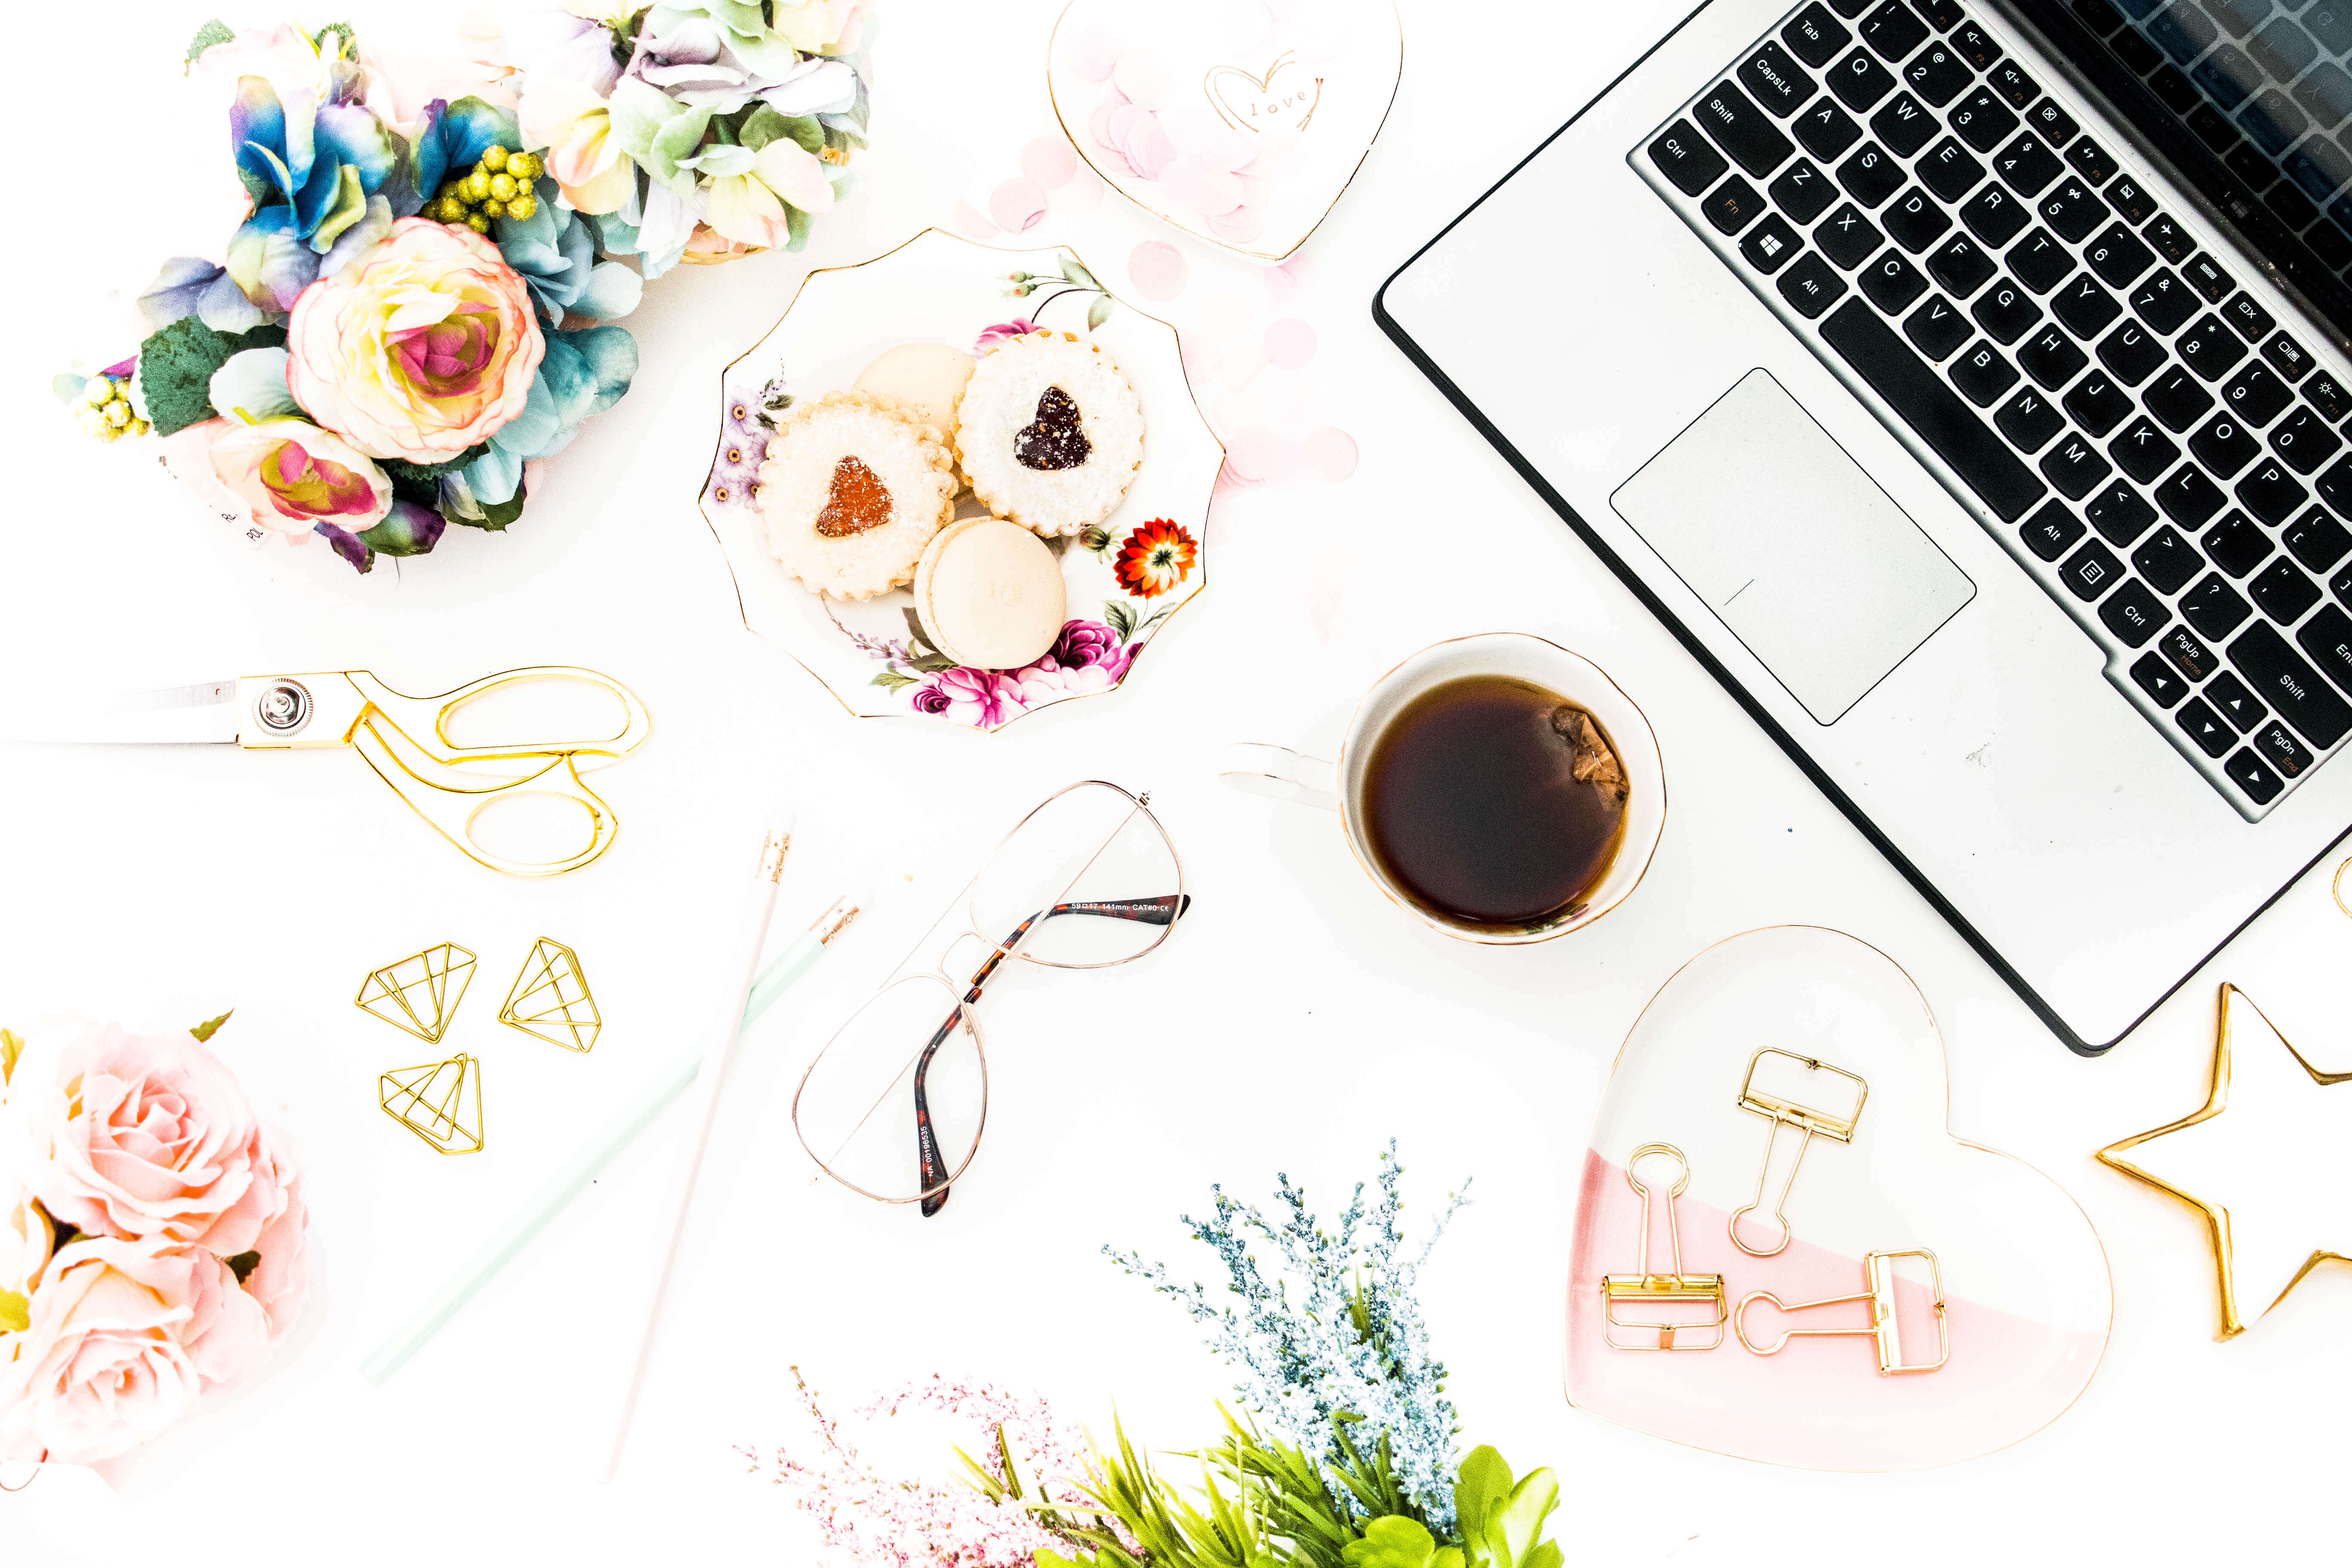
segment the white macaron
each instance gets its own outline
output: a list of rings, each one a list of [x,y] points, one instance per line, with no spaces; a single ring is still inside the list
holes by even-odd
[[[989,669],[1015,669],[1033,662],[1052,647],[1065,622],[1066,596],[1060,562],[1032,531],[994,518],[975,518],[951,523],[934,537],[918,563],[912,589],[922,623],[940,652],[965,666]]]

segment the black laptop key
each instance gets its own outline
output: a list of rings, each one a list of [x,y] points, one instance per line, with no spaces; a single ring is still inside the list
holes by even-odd
[[[2005,279],[1997,282],[1979,296],[1971,308],[1973,317],[1993,341],[2004,346],[2014,343],[2042,320],[2042,310],[2032,296]]]
[[[2092,342],[2122,313],[2119,301],[2085,271],[2069,279],[2052,298],[2052,312],[2075,337]]]
[[[2042,95],[2037,82],[2020,68],[2014,61],[2002,61],[1990,68],[1985,79],[1995,93],[2012,108],[2021,111]]]
[[[2281,526],[2303,508],[2310,494],[2275,458],[2266,458],[2258,464],[2234,487],[2236,496],[2255,517],[2273,527]]]
[[[2235,733],[2228,729],[2207,703],[2200,699],[2190,698],[2175,715],[2175,723],[2210,758],[2218,760],[2236,742]]]
[[[1869,121],[1870,131],[1899,157],[1907,158],[1915,154],[1938,133],[1941,128],[1932,110],[1908,91],[1898,93],[1874,114]]]
[[[2248,352],[2244,342],[2209,312],[2183,331],[2174,345],[2181,359],[2197,375],[2209,382],[2218,382],[2243,359]]]
[[[2203,559],[2196,547],[2169,525],[2160,527],[2132,552],[2131,563],[2160,595],[2175,594],[2191,579],[2203,565]]]
[[[1937,31],[1949,30],[1965,19],[1965,13],[1956,0],[1913,0],[1914,6]]]
[[[1825,98],[1819,98],[1798,116],[1792,126],[1793,133],[1808,153],[1826,162],[1836,158],[1862,136],[1861,126],[1835,103]]]
[[[2204,695],[2222,716],[2241,733],[2251,732],[2267,714],[2267,709],[2235,673],[2223,669],[2205,689]]]
[[[2289,558],[2281,554],[2247,580],[2246,592],[2257,606],[2280,625],[2292,625],[2321,600],[2321,589]]]
[[[2259,88],[2265,85],[2262,73],[2243,52],[2232,45],[2224,42],[2199,62],[2189,72],[2190,79],[2221,111],[2233,112]]]
[[[2169,611],[2160,598],[2137,579],[2127,579],[2122,587],[2107,596],[2098,606],[2099,618],[2117,638],[2134,649],[2145,646],[2169,619]]]
[[[2243,37],[2270,15],[2273,7],[2273,0],[2205,0],[2204,10],[2233,37]]]
[[[2084,525],[2072,515],[2062,502],[2053,500],[2044,503],[2023,525],[2021,536],[2029,549],[2043,562],[2054,562],[2084,535]]]
[[[2104,186],[2103,193],[2126,223],[2136,227],[2144,223],[2156,209],[2153,198],[2129,176],[2125,175]]]
[[[1792,259],[1803,247],[1802,237],[1777,213],[1771,213],[1747,233],[1740,245],[1742,255],[1753,268],[1769,275],[1776,272]]]
[[[2089,268],[2113,288],[2127,289],[2156,263],[2155,254],[2121,223],[2113,223],[2084,247],[2084,258]]]
[[[1744,178],[1733,174],[1701,203],[1701,209],[1712,226],[1727,236],[1737,235],[1768,208],[1765,200]]]
[[[2075,139],[2080,130],[2079,125],[2054,99],[2044,99],[2025,113],[2025,123],[2041,133],[2047,144],[2055,147],[2066,146]]]
[[[2304,397],[2321,416],[2331,425],[2340,425],[2352,412],[2352,392],[2347,392],[2331,374],[2323,370],[2302,384],[2301,390]]]
[[[2215,396],[2184,369],[2176,365],[2168,369],[2145,389],[2141,395],[2149,411],[2170,430],[2179,434],[2197,423],[2215,404]]]
[[[1795,152],[1792,143],[1747,95],[1727,79],[1720,84],[1696,105],[1694,114],[1702,130],[1736,163],[1750,174],[1760,178],[1769,174]]]
[[[2284,787],[2282,781],[2250,750],[2242,748],[2224,763],[2224,773],[2257,805],[2266,805],[2275,798]]]
[[[2119,549],[2128,548],[2143,536],[2157,519],[2157,511],[2130,485],[2114,479],[2095,491],[2083,504],[2083,517],[2106,542]]]
[[[2006,257],[2010,268],[2019,280],[2035,294],[2046,294],[2075,268],[2072,255],[2045,230],[2036,227],[2010,248]]]
[[[2221,478],[2232,477],[2261,455],[2261,446],[2242,423],[2226,412],[2208,421],[2189,437],[2189,447],[2200,462]]]
[[[1780,296],[1805,319],[1815,320],[1846,293],[1848,286],[1844,279],[1817,252],[1809,249],[1783,272],[1776,284]]]
[[[1864,208],[1876,208],[1888,199],[1903,184],[1906,175],[1901,164],[1874,142],[1865,142],[1837,166],[1839,184]]]
[[[2077,383],[2064,396],[2064,407],[2095,438],[2103,438],[2132,415],[2133,402],[2110,374],[2095,370]]]
[[[2126,320],[2099,342],[2097,351],[2100,361],[2126,385],[2137,385],[2149,378],[2165,362],[2166,353],[2162,342],[2133,321]]]
[[[2281,80],[2292,80],[2312,63],[2317,53],[2316,46],[2300,27],[2282,16],[2259,30],[2248,43],[2249,51],[2268,74]]]
[[[2249,342],[2259,342],[2276,329],[2276,319],[2248,293],[2241,290],[2221,308],[2220,314],[2242,333]]]
[[[1904,333],[1928,360],[1940,361],[1949,356],[1973,335],[1974,330],[1966,314],[1942,294],[1932,294],[1905,318]]]
[[[1878,216],[1889,237],[1906,250],[1916,254],[1923,252],[1952,226],[1949,215],[1919,187],[1913,186],[1893,199]]]
[[[2036,196],[2064,173],[2063,165],[2036,133],[2028,133],[2015,137],[1992,156],[1992,168],[2006,184],[2021,195]],[[1967,103],[1953,111],[1954,130],[1973,146],[1979,143],[1958,121]]]
[[[1775,117],[1787,118],[1818,92],[1817,85],[1780,44],[1768,40],[1738,67],[1738,78],[1755,101]]]
[[[1856,26],[1862,39],[1885,60],[1895,61],[1906,57],[1929,37],[1929,30],[1924,21],[1902,0],[1886,0],[1864,16]]]
[[[2284,381],[2291,384],[2298,381],[2314,368],[2315,362],[2299,342],[2284,331],[2278,331],[2265,341],[2261,351],[2263,356]]]
[[[2221,669],[2221,658],[2184,626],[2177,625],[2168,627],[2158,645],[2158,648],[2189,683],[2200,683]]]
[[[1914,266],[1893,248],[1887,248],[1865,265],[1857,275],[1857,282],[1864,293],[1887,315],[1902,315],[1927,289],[1927,279]]]
[[[2158,10],[2144,22],[2146,35],[2179,64],[2186,67],[2216,41],[2218,33],[2212,22],[2193,5],[2179,1]]]
[[[2308,569],[2315,573],[2328,572],[2352,550],[2352,534],[2320,508],[2314,507],[2284,529],[2281,535],[2283,544]]]
[[[2314,202],[2326,202],[2347,183],[2352,183],[2352,161],[2335,142],[2324,135],[2313,133],[2284,157],[2280,165],[2295,186]]]
[[[2055,391],[2068,384],[2088,363],[2087,354],[2064,333],[2047,328],[2031,336],[2017,351],[2017,360],[2021,368],[2045,389]]]
[[[1793,17],[1780,34],[1783,42],[1805,65],[1818,68],[1832,61],[1851,42],[1852,33],[1822,5],[1816,0]]]
[[[2335,60],[2322,61],[2298,82],[2292,91],[2295,103],[2323,129],[2335,130],[2352,110],[2352,79]]]
[[[2179,329],[2197,310],[2197,301],[2190,290],[2171,269],[2161,268],[2140,282],[2130,295],[2130,304],[2140,320],[2159,335],[2168,335]]]
[[[2144,416],[2136,418],[2111,442],[2108,449],[2121,469],[2138,484],[2151,484],[2170,468],[2180,454],[2178,445],[2151,420]]]
[[[1837,197],[1837,190],[1828,176],[1809,160],[1801,157],[1790,164],[1769,186],[1766,193],[1778,208],[1798,225],[1811,225]]]
[[[2278,177],[2275,169],[2254,142],[2240,140],[2224,153],[2223,162],[2226,167],[2242,182],[2248,194],[2261,193],[2274,184]]]
[[[1958,53],[1979,70],[1990,70],[2003,53],[1999,44],[1973,22],[1966,22],[1951,33],[1948,41]]]
[[[1824,79],[1833,94],[1850,109],[1860,113],[1870,110],[1895,89],[1895,78],[1866,50],[1856,47],[1826,70]]]
[[[2193,130],[2195,111],[2204,107],[2199,90],[2183,74],[2166,62],[2147,76],[2147,84],[2164,104],[2177,115],[2190,119]]]
[[[1961,207],[1959,216],[1971,233],[1987,245],[1997,248],[2006,245],[2031,221],[2027,203],[1998,185],[1987,185]]]
[[[2218,304],[2235,289],[2234,281],[2224,272],[2209,254],[2200,253],[2181,267],[2182,273],[2191,287],[2210,304]]]
[[[2044,394],[2030,385],[2012,395],[1995,416],[1996,427],[2014,444],[2029,454],[2039,451],[2064,428],[2064,419]]]
[[[2331,2],[2310,9],[2302,18],[2304,26],[2310,32],[2322,48],[2338,57],[2352,52],[2352,7]]]
[[[1940,108],[1959,95],[1974,79],[1969,68],[1944,44],[1937,43],[1924,49],[1903,68],[1900,77],[1909,89],[1927,103]]]
[[[2095,539],[2086,542],[2059,568],[2059,577],[2073,595],[2084,603],[2095,603],[2126,577],[2126,570],[2120,559]]]
[[[2050,449],[2040,460],[2039,468],[2054,488],[2068,500],[2078,501],[2099,487],[2113,469],[2107,458],[2080,435],[2069,435]]]
[[[2064,155],[2066,161],[2094,187],[2102,186],[2118,172],[2119,166],[2099,143],[2086,135],[2076,139],[2068,148]]]
[[[1987,409],[2003,397],[2019,380],[2018,371],[1990,343],[1979,339],[1953,361],[1949,373],[1953,384],[1971,403]],[[2076,499],[2080,492],[2074,492],[2069,499]]]
[[[2274,722],[2265,727],[2251,742],[2251,749],[2285,779],[2293,780],[2309,768],[2315,758],[2282,726]]]
[[[2182,616],[2201,637],[2217,641],[2226,638],[2252,614],[2252,606],[2218,574],[2209,574],[2181,597],[2180,609]]]
[[[2258,428],[2268,424],[2293,402],[2293,391],[2259,359],[2250,361],[2221,387],[2222,404],[2250,427]]]
[[[2111,209],[2078,178],[2070,176],[2040,199],[2038,213],[2042,221],[2069,242],[2082,242],[2109,216]]]
[[[2144,655],[2130,667],[2129,673],[2135,683],[2161,709],[2170,710],[2188,695],[2189,687],[2168,663],[2156,653],[2151,652]]]
[[[2288,643],[2280,633],[2265,623],[2255,622],[2226,649],[2231,663],[2245,679],[2258,699],[2266,702],[2294,731],[2317,749],[2331,747],[2352,729],[2352,708]]]
[[[2273,547],[2268,534],[2243,512],[2233,508],[2202,535],[2206,553],[2220,569],[2232,578],[2242,579],[2271,556]]]
[[[1953,137],[1946,136],[1920,158],[1915,168],[1920,182],[1947,203],[1957,204],[1987,176],[1984,165]]]
[[[1711,185],[1728,169],[1726,160],[1696,131],[1687,120],[1676,120],[1651,143],[1647,151],[1654,163],[1685,196],[1697,196]]]
[[[2168,261],[2179,266],[2196,252],[2196,241],[2168,215],[2160,214],[2140,227],[2141,236]]]
[[[2352,520],[2352,455],[2333,463],[2316,477],[2314,483],[2321,500],[2341,516]]]
[[[2167,516],[2190,532],[2200,531],[2225,505],[2227,498],[2210,478],[2192,464],[2184,464],[2153,490],[2155,499]]]
[[[1822,253],[1841,268],[1850,270],[1882,247],[1885,237],[1853,203],[1844,203],[1814,229],[1813,239]]]
[[[2045,486],[2004,441],[1948,387],[1932,367],[1916,354],[1884,320],[1861,301],[1850,300],[1828,317],[1821,330],[1824,340],[2003,522],[2014,522],[2044,495]]]
[[[1926,258],[1927,268],[1932,278],[1963,300],[1979,289],[1999,270],[1995,260],[1965,234],[1955,234],[1936,247]]]
[[[2352,618],[2332,605],[2314,615],[2296,633],[2296,642],[2338,688],[2352,693]]]
[[[2279,184],[2262,195],[2262,203],[2282,223],[2296,232],[2316,226],[2319,211],[2289,184]],[[2331,268],[2340,266],[2341,262],[2326,262]]]

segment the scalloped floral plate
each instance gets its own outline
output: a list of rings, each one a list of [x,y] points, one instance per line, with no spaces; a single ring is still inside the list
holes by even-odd
[[[721,373],[720,436],[698,504],[726,555],[747,627],[783,647],[858,717],[925,715],[988,731],[1045,706],[1116,689],[1130,676],[1145,647],[1205,584],[1206,511],[1224,451],[1200,414],[1184,374],[1175,329],[1110,296],[1067,247],[1009,251],[932,229],[864,264],[812,271],[775,327]],[[1017,332],[1034,327],[1087,334],[1125,370],[1143,404],[1145,457],[1118,510],[1076,539],[1055,540],[1069,604],[1064,631],[1051,652],[1020,670],[983,670],[954,664],[931,648],[905,588],[864,602],[832,599],[810,592],[785,575],[767,550],[756,496],[757,474],[776,419],[795,401],[847,387],[883,351],[910,342],[936,342],[973,352],[992,331]],[[969,495],[959,503],[959,516],[987,515]]]

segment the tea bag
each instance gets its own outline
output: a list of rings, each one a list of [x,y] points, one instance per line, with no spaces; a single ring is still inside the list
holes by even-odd
[[[1552,729],[1573,749],[1572,775],[1577,781],[1590,783],[1610,795],[1622,805],[1629,794],[1628,781],[1617,756],[1589,712],[1566,702],[1555,708],[1551,715]]]

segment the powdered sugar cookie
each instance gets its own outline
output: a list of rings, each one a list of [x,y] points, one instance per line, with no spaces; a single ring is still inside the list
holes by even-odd
[[[786,574],[816,592],[845,599],[867,599],[911,580],[923,550],[953,513],[953,462],[939,431],[891,400],[866,394],[832,392],[792,408],[781,420],[760,468],[758,499],[770,551]]]
[[[958,458],[975,495],[993,512],[1045,536],[1076,534],[1116,510],[1139,468],[1144,437],[1140,401],[1124,373],[1098,346],[1072,333],[1041,331],[1008,340],[981,358],[963,393],[955,439]]]

